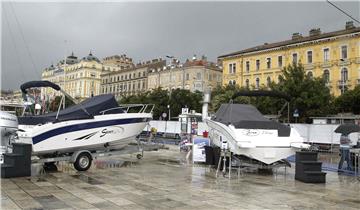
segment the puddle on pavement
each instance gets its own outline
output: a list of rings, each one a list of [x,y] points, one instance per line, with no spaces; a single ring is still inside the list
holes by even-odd
[[[158,159],[158,162],[163,163],[169,164],[172,165],[183,165],[183,164],[180,160],[166,159]]]
[[[128,167],[134,166],[138,164],[138,162],[134,161],[117,160],[113,159],[102,159],[100,160],[98,159],[93,161],[93,167],[95,167],[97,169],[113,168]]]
[[[100,181],[85,175],[81,174],[75,174],[77,175],[72,175],[72,177],[80,180],[90,184],[92,185],[96,185],[103,184],[105,183]]]

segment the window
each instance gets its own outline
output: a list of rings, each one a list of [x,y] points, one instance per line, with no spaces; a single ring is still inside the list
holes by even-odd
[[[127,80],[127,75],[125,75],[125,80]]]
[[[140,91],[141,84],[142,83],[138,82],[138,88]]]
[[[268,58],[266,59],[267,63],[267,68],[270,69],[271,67],[271,58]]]
[[[348,72],[347,68],[343,68],[341,71],[341,82],[344,83],[345,81],[345,84],[348,79]]]
[[[246,83],[245,81],[246,85],[246,88],[249,88],[249,79],[246,79]]]
[[[143,72],[143,77],[147,76],[146,75],[146,72]]]
[[[236,63],[231,63],[233,64],[229,64],[229,73],[231,74],[235,74],[236,72]]]
[[[139,72],[138,75],[138,77],[141,77],[141,72]]]
[[[197,73],[197,77],[196,75],[197,80],[201,80],[202,76],[201,73]]]
[[[236,85],[236,81],[234,80],[230,80],[229,83],[229,85]]]
[[[246,61],[246,72],[249,73],[250,69],[250,62],[248,61]]]
[[[341,58],[343,59],[347,59],[347,46],[345,45],[343,46],[341,46]]]
[[[129,74],[129,78],[130,80],[132,75],[130,74]]]
[[[298,54],[297,53],[293,53],[292,55],[293,61],[292,59],[293,64],[297,64],[298,60]]]
[[[283,57],[282,56],[278,56],[278,67],[282,67],[283,65]]]
[[[270,87],[271,81],[271,79],[269,75],[267,78],[267,87]]]
[[[311,71],[310,70],[307,74],[308,78],[312,79],[313,77],[313,72]]]
[[[256,70],[257,72],[260,68],[260,60],[256,60]]]
[[[329,48],[325,48],[324,50],[323,48],[324,62],[326,62],[330,60],[330,52]]]
[[[323,77],[326,83],[329,83],[330,79],[330,74],[329,70],[324,70]]]
[[[256,84],[255,85],[256,89],[259,89],[260,85],[260,79],[258,78],[256,78]]]
[[[188,72],[186,75],[186,80],[189,80],[190,76]]]
[[[307,61],[309,64],[312,63],[312,51],[308,51],[307,54]]]

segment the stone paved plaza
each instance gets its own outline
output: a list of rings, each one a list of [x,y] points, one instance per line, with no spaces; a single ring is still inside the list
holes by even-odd
[[[193,166],[184,163],[184,155],[175,147],[170,147],[170,149],[151,152],[146,152],[144,158],[139,161],[133,156],[112,157],[105,160],[95,160],[92,167],[89,171],[80,173],[73,170],[71,165],[63,163],[59,165],[59,172],[45,174],[24,178],[1,179],[1,209],[110,209],[226,209],[360,209],[360,182],[358,178],[341,175],[333,172],[327,173],[327,184],[306,184],[294,180],[294,168],[280,169],[273,174],[243,173],[238,177],[234,172],[231,179],[221,177],[215,179],[215,171],[203,166]],[[121,160],[126,160],[123,165]]]

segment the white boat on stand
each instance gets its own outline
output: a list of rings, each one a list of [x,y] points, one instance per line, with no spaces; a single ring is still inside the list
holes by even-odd
[[[91,153],[102,151],[109,151],[121,149],[128,145],[144,128],[152,118],[152,111],[155,105],[118,106],[118,105],[113,95],[101,95],[90,98],[78,104],[62,110],[59,108],[57,112],[40,115],[18,117],[19,129],[17,142],[32,144],[33,155],[46,158],[72,155],[74,160],[74,165],[77,170],[87,170],[91,163]],[[61,90],[59,86],[47,81],[35,81],[26,83],[21,86],[21,90],[26,95],[27,89],[35,87],[51,87],[65,94],[60,101],[64,100],[65,95],[70,98],[70,96]],[[81,166],[81,158],[86,159]],[[137,111],[131,114],[131,110]],[[84,154],[79,157],[83,152]]]
[[[252,105],[238,104],[228,103],[230,104],[222,104],[219,109],[212,118],[205,120],[209,128],[209,136],[213,145],[223,148],[225,143],[231,153],[243,160],[265,167],[270,167],[288,163],[285,159],[292,155],[294,155],[297,150],[308,148],[311,146],[304,143],[305,139],[293,128],[287,125],[267,119]]]

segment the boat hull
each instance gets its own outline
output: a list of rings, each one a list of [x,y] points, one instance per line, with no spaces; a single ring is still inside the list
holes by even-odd
[[[31,126],[23,125],[19,125],[20,129],[25,130],[22,132],[18,132],[20,142],[29,143],[33,144],[33,154],[38,155],[69,153],[80,150],[95,150],[118,149],[122,148],[129,144],[144,128],[148,123],[152,117],[150,113],[123,113],[119,114],[112,114],[95,116],[94,119],[76,120],[53,123],[49,123],[42,125]]]
[[[289,137],[278,137],[276,130],[245,129],[235,129],[221,123],[211,120],[206,120],[209,127],[209,136],[213,144],[217,146],[222,147],[224,141],[226,141],[228,147],[231,152],[237,155],[242,155],[259,161],[265,164],[269,165],[293,155],[300,148],[297,146],[307,146],[302,144],[303,143],[303,139],[297,132],[292,129]]]

